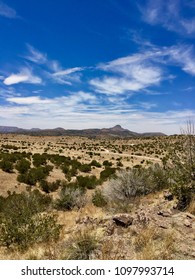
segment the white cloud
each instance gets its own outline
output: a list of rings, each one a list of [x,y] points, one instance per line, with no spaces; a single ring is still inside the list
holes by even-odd
[[[80,82],[80,73],[77,73],[82,71],[85,69],[82,67],[77,67],[65,69],[62,69],[58,63],[54,63],[53,65],[56,69],[57,71],[51,74],[49,74],[52,79],[57,83],[61,84],[65,84],[72,85],[72,82]]]
[[[193,76],[195,75],[195,58],[194,49],[192,46],[184,45],[179,45],[181,46],[176,46],[169,48],[166,49],[165,52],[169,57],[170,61],[171,61],[181,66],[183,71],[184,71]]]
[[[111,76],[105,76],[102,78],[95,78],[90,81],[90,85],[94,86],[96,91],[99,92],[109,94],[120,94],[124,93],[128,91],[139,91],[153,85],[158,85],[164,78],[163,73],[163,69],[156,64],[154,58],[159,56],[159,52],[149,51],[151,52],[140,53],[125,57],[120,58],[104,64],[100,64],[97,68],[109,72],[113,75]]]
[[[186,0],[166,0],[168,1],[160,0],[149,0],[145,6],[143,5],[139,5],[139,8],[142,14],[142,17],[144,21],[152,25],[154,25],[158,24],[162,26],[168,30],[183,34],[184,35],[194,34],[195,32],[195,17],[187,18],[182,13],[183,9],[190,5],[190,3],[187,3]],[[192,2],[191,5],[192,7]]]
[[[47,62],[47,55],[45,53],[41,53],[39,50],[35,49],[32,45],[28,44],[26,44],[29,52],[29,54],[23,57],[30,61],[40,64],[43,64]]]
[[[34,99],[26,98],[25,100],[19,99],[11,99],[9,106],[0,106],[0,118],[8,125],[14,125],[26,128],[36,127],[45,128],[52,128],[60,126],[68,129],[97,128],[110,127],[118,123],[132,131],[139,132],[148,132],[152,131],[157,132],[163,132],[169,134],[180,133],[180,127],[184,126],[187,119],[191,118],[195,118],[195,111],[189,110],[175,110],[162,112],[148,111],[146,112],[144,107],[154,107],[154,103],[148,104],[138,104],[137,108],[134,108],[130,105],[122,107],[121,106],[111,104],[107,106],[105,111],[105,106],[100,104],[93,106],[88,103],[88,105],[83,105],[83,100],[90,101],[93,95],[80,92],[69,96],[65,96],[53,99],[47,99],[51,102],[44,102],[44,99],[32,97]],[[96,100],[91,100],[92,102],[96,102]],[[11,101],[16,101],[15,104]]]
[[[195,75],[195,55],[193,46],[189,45],[180,45],[169,47],[158,47],[153,45],[149,45],[149,50],[145,50],[139,53],[124,57],[111,61],[107,63],[102,63],[97,66],[98,70],[102,70],[109,73],[109,76],[108,74],[100,78],[94,78],[89,81],[89,84],[94,87],[95,91],[100,93],[111,94],[122,94],[127,92],[129,94],[140,91],[145,92],[151,88],[151,86],[157,86],[164,80],[171,80],[177,77],[169,74],[169,70],[167,66],[171,65],[179,67],[185,72],[193,76]]]
[[[148,102],[139,102],[138,105],[139,106],[144,109],[149,110],[152,108],[158,107],[157,106],[157,104]]]
[[[84,69],[80,67],[73,67],[75,68],[71,68],[64,70],[63,70],[53,73],[53,76],[57,76],[55,77],[61,76],[65,76],[76,72],[81,71]]]
[[[28,97],[10,97],[6,99],[9,102],[15,103],[16,104],[23,105],[40,104],[51,104],[52,102],[51,100],[47,99],[41,99],[40,96],[32,96]]]
[[[3,82],[5,85],[9,85],[21,83],[42,84],[42,79],[40,77],[33,75],[30,69],[26,68],[22,68],[20,72],[16,74],[12,74],[6,78]]]
[[[80,82],[81,73],[79,73],[85,69],[84,67],[76,67],[64,69],[60,64],[60,62],[56,60],[52,60],[48,58],[46,53],[43,53],[38,50],[31,45],[30,44],[26,44],[28,50],[28,54],[23,56],[26,59],[39,65],[43,65],[44,69],[44,70],[39,67],[39,72],[41,69],[43,70],[42,72],[43,76],[49,80],[51,80],[51,79],[56,83],[64,85],[72,85],[72,82]],[[26,78],[22,76],[23,77],[20,77],[22,81]],[[16,78],[18,81],[18,74]],[[11,77],[14,78],[16,77]]]
[[[127,91],[139,91],[142,87],[141,83],[132,80],[132,81],[125,78],[121,78],[115,77],[116,78],[109,77],[105,77],[102,79],[98,79],[98,78],[90,80],[90,84],[95,87],[95,91],[100,93],[111,94],[121,94]]]
[[[15,10],[4,3],[0,1],[0,16],[1,16],[13,19],[16,18],[18,18],[17,12]]]

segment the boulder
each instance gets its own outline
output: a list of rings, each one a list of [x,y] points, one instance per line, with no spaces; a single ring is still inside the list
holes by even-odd
[[[118,226],[127,227],[131,225],[132,225],[133,219],[133,217],[128,214],[119,214],[117,215],[116,215],[112,218],[116,225]]]

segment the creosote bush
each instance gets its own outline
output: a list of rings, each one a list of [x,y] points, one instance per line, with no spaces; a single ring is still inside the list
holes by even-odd
[[[33,244],[41,242],[46,242],[50,240],[57,240],[59,236],[60,231],[60,227],[57,223],[57,217],[52,213],[48,211],[51,203],[51,198],[42,194],[37,190],[31,192],[18,194],[14,193],[7,195],[9,196],[0,201],[3,205],[0,210],[0,243],[8,248],[14,248],[16,247],[21,250],[25,250],[26,249]],[[49,212],[45,212],[46,210]]]
[[[0,162],[0,167],[3,171],[8,173],[12,173],[13,171],[14,166],[13,163],[8,160],[4,159]]]
[[[29,161],[24,158],[20,160],[19,160],[15,166],[16,170],[18,170],[20,174],[23,174],[28,173],[26,172],[30,169],[30,165],[31,165]]]
[[[61,181],[59,180],[54,181],[56,182],[49,182],[45,180],[43,180],[40,182],[40,186],[42,190],[46,193],[54,192],[54,191],[58,190],[58,189],[61,185]]]
[[[77,182],[79,187],[84,189],[88,188],[86,189],[94,189],[96,186],[98,182],[97,178],[95,177],[97,176],[92,175],[94,176],[77,176]]]
[[[107,202],[105,196],[103,195],[101,190],[95,190],[95,192],[92,197],[92,202],[95,206],[99,207],[103,207],[107,205]]]
[[[36,185],[36,183],[40,181],[45,179],[49,174],[49,173],[53,168],[52,166],[48,165],[47,165],[43,167],[41,166],[36,168],[32,168],[28,170],[29,171],[23,174],[19,174],[17,178],[18,181],[21,182],[25,183],[29,185]]]
[[[116,170],[116,168],[106,167],[105,170],[101,171],[100,176],[100,182],[104,182],[105,181],[109,178],[110,178],[115,174]]]

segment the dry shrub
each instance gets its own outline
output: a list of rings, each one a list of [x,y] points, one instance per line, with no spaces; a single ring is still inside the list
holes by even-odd
[[[145,170],[131,169],[132,170],[125,171],[123,170],[118,172],[116,178],[110,180],[107,184],[105,188],[105,194],[109,199],[110,201],[117,202],[127,203],[133,201],[135,197],[137,197],[148,194],[150,191],[148,181],[148,177]]]
[[[122,239],[115,240],[111,239],[107,239],[102,243],[101,247],[101,251],[99,255],[98,259],[103,260],[116,260],[125,259],[125,255],[124,257],[121,257],[122,251],[123,253],[123,248],[126,247],[124,240]]]
[[[166,233],[156,229],[157,228],[151,227],[147,227],[141,231],[134,239],[134,247],[137,254],[136,253],[136,258],[139,259],[153,260],[157,259],[168,260],[173,258],[173,254],[175,250],[174,242],[175,242],[174,236],[173,232],[168,232]]]
[[[98,242],[97,238],[95,234],[91,232],[90,228],[88,228],[83,231],[82,231],[76,233],[70,238],[68,240],[65,244],[65,251],[62,257],[62,259],[69,260],[87,260],[91,259],[91,256],[94,251],[97,247],[98,246]]]

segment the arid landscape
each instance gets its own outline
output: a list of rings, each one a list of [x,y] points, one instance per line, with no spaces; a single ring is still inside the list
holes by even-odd
[[[20,134],[1,133],[0,138],[0,217],[1,221],[0,232],[0,259],[117,259],[195,259],[195,208],[194,189],[195,143],[194,136],[185,134],[181,135],[166,136],[124,137],[104,135],[100,137],[68,136],[36,136]]]

